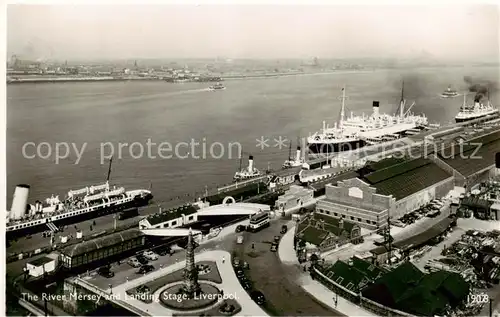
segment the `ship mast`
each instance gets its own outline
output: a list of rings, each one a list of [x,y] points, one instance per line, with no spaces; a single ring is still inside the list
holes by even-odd
[[[343,129],[343,124],[345,113],[345,98],[346,100],[345,91],[345,87],[343,87],[342,90],[342,95],[341,99],[342,99],[341,111],[339,123],[339,128],[342,129]]]
[[[292,142],[290,139],[289,152],[289,159],[291,162],[292,158],[291,154],[292,148]]]
[[[111,157],[109,163],[108,171],[107,176],[107,182],[109,181],[111,172],[111,169],[113,157]]]
[[[404,112],[405,103],[404,96],[404,80],[402,83],[401,97],[400,104],[400,117],[403,118],[405,113]]]

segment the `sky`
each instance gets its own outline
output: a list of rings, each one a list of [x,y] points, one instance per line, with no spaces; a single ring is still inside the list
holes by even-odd
[[[354,6],[258,5],[253,6],[235,5],[184,5],[9,5],[7,9],[7,54],[32,59],[109,59],[148,58],[213,58],[220,56],[231,58],[336,58],[360,58],[365,57],[412,58],[422,56],[431,56],[436,59],[467,60],[499,60],[499,11],[497,6],[456,4],[435,6],[359,5]]]

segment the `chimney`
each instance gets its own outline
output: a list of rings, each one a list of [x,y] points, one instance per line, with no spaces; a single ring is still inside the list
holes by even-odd
[[[295,161],[298,162],[301,160],[301,148],[299,145],[297,148]]]
[[[474,105],[475,107],[479,107],[480,105],[480,98],[478,97],[477,96],[474,100]]]
[[[373,101],[373,115],[377,117],[379,116],[379,101]]]
[[[253,172],[253,156],[251,155],[249,156],[248,167],[248,172],[251,173]]]
[[[343,229],[344,227],[344,221],[341,217],[339,220],[339,224],[338,225],[340,229]]]
[[[18,220],[23,218],[26,214],[27,209],[30,186],[25,184],[17,185],[14,194],[11,208],[9,218],[14,220]]]

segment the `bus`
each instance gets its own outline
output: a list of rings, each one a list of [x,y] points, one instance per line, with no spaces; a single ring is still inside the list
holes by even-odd
[[[248,231],[255,232],[256,232],[266,227],[270,227],[270,219],[269,212],[261,212],[251,216],[250,221],[248,228]]]

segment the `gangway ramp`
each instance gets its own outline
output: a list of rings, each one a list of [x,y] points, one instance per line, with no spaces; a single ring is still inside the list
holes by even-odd
[[[201,231],[197,230],[193,230],[185,228],[153,228],[151,229],[142,229],[141,232],[148,236],[157,236],[166,237],[170,236],[173,237],[177,237],[188,236],[190,231],[191,231],[193,235],[197,235],[202,233]]]
[[[259,212],[266,211],[270,211],[270,205],[251,203],[236,203],[233,198],[232,203],[225,203],[226,199],[222,204],[206,207],[198,211],[198,216],[218,216],[241,215],[252,215]]]

